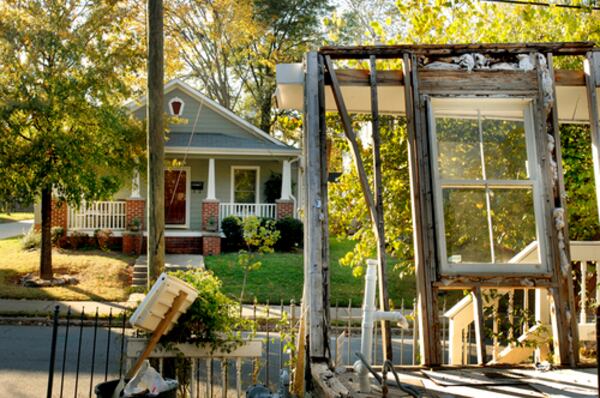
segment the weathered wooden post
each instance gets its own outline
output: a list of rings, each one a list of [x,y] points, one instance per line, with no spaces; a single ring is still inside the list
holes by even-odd
[[[148,0],[148,71],[147,88],[148,92],[147,111],[147,150],[148,154],[147,227],[148,234],[147,239],[148,287],[150,287],[163,270],[164,266],[164,139],[163,107],[164,99],[163,12],[163,0]]]

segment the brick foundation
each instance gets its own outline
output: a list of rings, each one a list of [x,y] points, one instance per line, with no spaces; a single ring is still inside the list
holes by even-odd
[[[293,217],[294,215],[294,202],[290,200],[276,200],[276,219],[281,219],[287,217]]]
[[[204,200],[202,203],[202,229],[206,231],[215,231],[219,230],[218,219],[219,221],[219,200]],[[212,219],[214,222],[214,228],[211,228],[210,223]]]
[[[133,199],[131,198],[126,200],[126,208],[125,210],[126,214],[125,219],[125,223],[126,227],[129,226],[132,221],[136,218],[140,220],[140,229],[142,230],[144,229],[145,213],[145,199]]]
[[[213,236],[204,236],[202,239],[202,253],[204,256],[213,255],[219,255],[221,252],[221,238],[218,234]]]
[[[202,237],[165,237],[165,254],[202,254]],[[147,238],[143,237],[142,241],[141,250],[141,254],[147,254]]]

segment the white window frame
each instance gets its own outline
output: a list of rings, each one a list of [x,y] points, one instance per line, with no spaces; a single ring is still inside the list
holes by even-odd
[[[182,117],[183,113],[184,113],[185,103],[181,98],[177,97],[174,97],[170,99],[168,103],[169,111],[170,115],[180,117]],[[173,102],[177,102],[176,101],[181,103],[181,106],[179,115],[175,115],[174,110],[172,106]]]
[[[186,174],[186,205],[185,224],[165,224],[165,228],[189,229],[190,225],[191,203],[191,167],[187,166],[182,166],[180,167],[165,167],[164,171],[179,171],[183,170]],[[164,172],[163,174],[163,180],[164,178]]]
[[[431,151],[430,161],[433,179],[434,207],[436,221],[435,226],[437,236],[439,272],[443,275],[474,275],[497,274],[546,274],[550,271],[544,255],[547,246],[546,237],[544,233],[546,223],[543,212],[541,174],[536,154],[535,129],[533,114],[533,100],[529,98],[513,98],[433,97],[427,97],[427,103],[429,131],[429,139]],[[523,185],[532,188],[534,212],[538,242],[538,253],[539,263],[449,263],[448,258],[445,234],[445,225],[442,189],[442,180],[439,175],[438,162],[438,154],[435,118],[435,112],[441,112],[449,116],[462,117],[461,112],[465,112],[464,119],[468,118],[467,112],[472,115],[475,110],[483,111],[487,115],[492,110],[492,115],[504,120],[524,120],[527,157],[528,180],[495,180],[491,179],[481,180],[459,180],[455,183],[467,186],[479,187],[486,185],[493,188],[494,184],[504,187]],[[453,180],[444,180],[448,183]]]
[[[256,192],[255,196],[256,198],[255,203],[258,204],[260,203],[260,166],[242,166],[236,165],[231,167],[230,190],[230,203],[236,203],[234,194],[235,190],[235,170],[256,170],[255,192]]]

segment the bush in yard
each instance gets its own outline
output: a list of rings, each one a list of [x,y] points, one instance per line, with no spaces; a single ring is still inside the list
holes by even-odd
[[[171,331],[161,339],[161,342],[174,343],[208,344],[213,349],[220,348],[231,349],[240,344],[242,340],[238,332],[242,330],[253,330],[251,321],[242,319],[239,315],[239,309],[237,303],[225,295],[221,290],[221,281],[208,271],[202,270],[194,270],[192,271],[178,271],[170,274],[191,285],[198,291],[198,297],[189,308],[179,319]]]
[[[51,232],[51,238],[52,244],[56,246],[60,246],[61,239],[66,236],[65,235],[65,231],[63,227],[61,227],[55,226],[57,227],[52,227]]]
[[[94,236],[97,242],[98,248],[104,251],[108,249],[108,245],[110,238],[112,235],[112,230],[110,229],[98,229],[94,231]]]
[[[301,221],[292,217],[285,217],[275,222],[275,227],[280,233],[280,237],[275,245],[275,250],[280,251],[290,251],[296,248],[302,247],[303,243],[303,225]]]
[[[88,236],[86,233],[78,231],[72,231],[70,236],[69,237],[69,241],[72,249],[75,250],[83,245],[87,244],[88,242]]]
[[[41,234],[32,227],[28,232],[24,234],[21,242],[21,246],[24,250],[28,250],[35,249],[40,247],[41,239]]]
[[[243,229],[242,222],[240,218],[235,216],[228,216],[223,219],[221,226],[222,231],[226,238],[224,248],[225,251],[234,251],[238,250],[244,246]]]

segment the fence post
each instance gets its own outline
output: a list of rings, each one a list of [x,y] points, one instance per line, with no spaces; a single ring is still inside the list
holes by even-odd
[[[54,377],[54,370],[56,354],[57,336],[58,322],[59,310],[59,306],[57,305],[54,310],[53,319],[53,325],[51,343],[50,361],[48,377],[47,396],[48,398],[52,398],[53,381]]]

